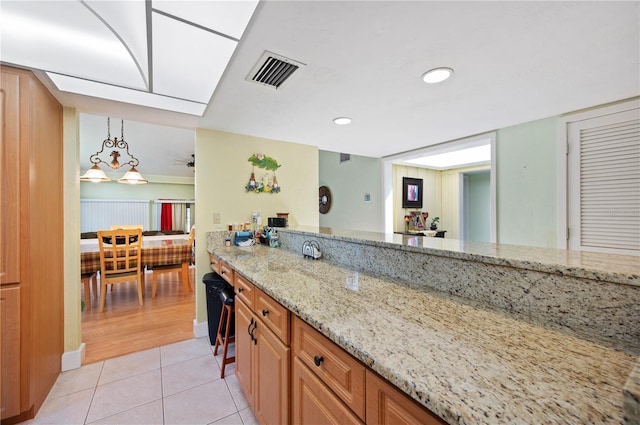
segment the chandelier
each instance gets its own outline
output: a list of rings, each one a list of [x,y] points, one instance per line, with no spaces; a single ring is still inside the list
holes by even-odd
[[[101,163],[107,164],[114,172],[126,164],[132,167],[124,174],[122,178],[118,179],[118,183],[131,184],[143,184],[148,183],[135,168],[139,163],[138,159],[130,154],[128,143],[124,140],[123,129],[123,120],[121,120],[121,136],[119,140],[116,136],[111,140],[110,131],[110,118],[107,118],[107,138],[102,143],[101,149],[94,154],[90,156],[90,162],[94,164],[85,174],[80,177],[80,181],[85,181],[97,183],[99,182],[112,181],[104,172],[99,165]],[[108,163],[99,157],[106,149],[113,149],[109,155],[113,159]],[[129,161],[121,164],[118,160],[122,155],[119,151],[125,151],[129,157]]]

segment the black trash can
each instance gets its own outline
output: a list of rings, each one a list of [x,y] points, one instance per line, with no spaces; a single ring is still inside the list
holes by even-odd
[[[226,287],[231,287],[228,282],[215,272],[211,272],[203,275],[203,282],[206,287],[206,298],[208,322],[209,337],[211,345],[215,345],[217,330],[222,310],[222,302],[220,296],[221,291]],[[232,321],[231,328],[231,333],[233,336],[234,324]]]

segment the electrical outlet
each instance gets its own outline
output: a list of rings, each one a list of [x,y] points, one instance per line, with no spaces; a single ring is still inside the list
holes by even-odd
[[[213,224],[221,224],[220,212],[214,212],[213,215]]]

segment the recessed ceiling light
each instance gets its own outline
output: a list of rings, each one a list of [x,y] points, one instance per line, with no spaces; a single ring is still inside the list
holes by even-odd
[[[427,83],[438,83],[443,81],[449,78],[453,74],[453,70],[451,68],[442,67],[436,68],[426,72],[422,77],[423,81]]]
[[[346,125],[351,123],[352,121],[352,119],[348,117],[338,117],[333,119],[333,122],[338,125]]]

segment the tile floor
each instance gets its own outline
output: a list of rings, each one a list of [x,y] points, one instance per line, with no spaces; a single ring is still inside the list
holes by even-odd
[[[36,417],[24,424],[209,424],[223,425],[234,424],[243,425],[258,424],[235,378],[233,363],[226,366],[224,379],[220,379],[220,349],[218,356],[213,357],[213,348],[206,337],[184,341],[82,366],[81,368],[65,372],[60,375]],[[231,343],[228,350],[234,355]]]

